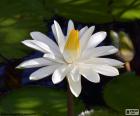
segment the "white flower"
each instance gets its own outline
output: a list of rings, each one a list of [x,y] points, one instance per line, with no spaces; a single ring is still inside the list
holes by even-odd
[[[52,80],[54,84],[56,84],[60,82],[66,77],[68,81],[70,88],[71,91],[77,98],[81,92],[82,87],[81,86],[81,75],[85,77],[88,80],[95,83],[99,83],[100,82],[100,78],[99,74],[102,74],[108,76],[114,76],[119,75],[118,69],[114,67],[119,67],[123,65],[123,63],[117,60],[106,58],[100,58],[103,56],[113,54],[117,52],[119,50],[112,46],[109,46],[95,47],[104,40],[106,36],[106,32],[101,31],[96,33],[92,35],[93,32],[95,27],[93,26],[89,27],[89,28],[86,26],[80,30],[75,30],[73,22],[69,19],[67,31],[67,35],[66,36],[64,35],[58,22],[54,21],[54,23],[52,26],[52,30],[55,38],[58,44],[58,45],[47,36],[39,32],[32,32],[30,33],[33,40],[26,40],[21,43],[25,44],[27,46],[44,53],[43,57],[30,60],[24,62],[19,65],[18,68],[25,67],[23,68],[43,67],[41,68],[30,75],[30,80],[38,80],[43,78],[52,74]]]

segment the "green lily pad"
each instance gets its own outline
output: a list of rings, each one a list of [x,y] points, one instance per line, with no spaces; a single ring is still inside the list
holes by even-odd
[[[50,11],[54,12],[54,13],[64,17],[82,22],[89,23],[108,23],[114,21],[129,21],[137,19],[140,19],[140,1],[138,0],[110,0],[112,1],[108,0],[70,0],[47,0],[46,3],[48,3],[48,9],[52,9]]]
[[[4,113],[13,114],[24,114],[36,116],[56,116],[54,115],[61,116],[66,116],[67,114],[67,97],[65,92],[61,90],[56,89],[50,89],[43,87],[26,87],[19,89],[9,93],[9,94],[1,98],[0,103],[0,112]],[[83,103],[82,105],[80,101],[75,100],[75,107],[74,105],[75,110],[75,114],[79,114],[82,111],[83,107]]]
[[[1,40],[0,45],[1,46],[0,53],[2,55],[8,59],[11,59],[20,58],[24,56],[30,52],[31,52],[32,49],[30,49],[22,44],[21,45],[21,41],[27,39],[27,38],[31,38],[29,34],[30,34],[31,31],[39,30],[37,31],[47,30],[43,24],[41,23],[41,19],[39,19],[33,20],[29,18],[25,19],[20,19],[14,18],[16,19],[8,18],[9,19],[1,20],[0,23],[0,27],[1,25],[0,32],[0,36]]]
[[[8,0],[1,0],[0,9],[1,7],[0,16],[3,17],[11,17],[19,15],[19,14],[28,16],[36,18],[40,16],[45,17],[48,19],[51,17],[55,14],[71,19],[76,20],[80,22],[91,23],[105,23],[114,21],[129,21],[137,19],[140,19],[140,1],[138,0],[91,0],[44,0],[40,1],[36,0],[24,1],[26,0],[16,0],[12,1]]]
[[[122,0],[124,1],[120,0],[113,0],[112,7],[113,8],[112,13],[116,20],[121,21],[131,21],[136,19],[140,19],[140,1],[138,0]]]
[[[31,52],[31,49],[28,48],[21,44],[21,41],[27,39],[27,38],[31,38],[29,34],[32,31],[36,31],[47,32],[46,24],[47,23],[43,21],[47,19],[50,19],[52,15],[46,11],[44,4],[42,1],[34,0],[29,1],[21,0],[9,1],[11,0],[1,0],[0,8],[1,6],[0,15],[0,40],[1,40],[0,44],[1,48],[0,50],[0,54],[8,59],[22,58],[24,56]]]
[[[113,111],[110,109],[103,107],[94,107],[93,113],[91,113],[91,116],[124,116],[122,115],[117,112]]]
[[[108,1],[106,0],[76,0],[77,1],[71,0],[47,0],[49,4],[49,8],[53,10],[52,11],[61,16],[81,22],[90,23],[103,23],[112,21],[112,18],[108,12]]]
[[[107,104],[109,106],[115,110],[123,114],[124,114],[125,109],[140,109],[140,91],[139,93],[140,85],[140,78],[135,75],[135,73],[126,73],[122,75],[115,78],[110,82],[107,84],[104,90],[104,97],[105,101]]]

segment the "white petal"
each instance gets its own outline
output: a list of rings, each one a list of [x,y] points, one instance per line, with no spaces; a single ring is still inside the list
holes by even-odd
[[[54,64],[54,62],[46,59],[44,58],[37,58],[33,59],[30,60],[26,61],[25,61],[16,67],[19,68],[29,68],[40,67],[48,65],[50,65]]]
[[[69,85],[71,91],[75,97],[78,97],[81,92],[82,89],[81,84],[81,77],[79,81],[73,81],[73,80],[70,74],[68,74],[67,77]],[[75,78],[76,78],[76,77],[75,76]]]
[[[117,66],[122,66],[124,63],[120,61],[114,59],[106,58],[90,58],[92,59],[88,59],[84,61],[84,63],[95,64],[103,64],[108,65],[115,66],[119,67]]]
[[[86,31],[82,36],[80,40],[81,48],[81,50],[82,52],[85,48],[87,43],[93,32],[95,27],[93,26],[92,26],[87,30]]]
[[[54,36],[57,42],[57,35],[56,30],[54,24],[52,24],[51,28]]]
[[[93,70],[101,74],[108,76],[115,76],[119,75],[119,73],[118,69],[115,68],[111,66],[105,65],[93,65],[92,68],[93,66]]]
[[[95,47],[88,49],[87,49],[83,52],[82,57],[82,59],[85,59],[93,57],[97,57],[101,56],[110,55],[118,52],[118,49],[113,46],[100,46],[102,47],[98,47],[94,48]]]
[[[53,53],[54,54],[50,47],[48,45],[36,40],[26,40],[22,41],[22,43],[29,47],[33,48],[42,52],[47,53]]]
[[[54,84],[56,84],[60,82],[64,79],[67,74],[69,70],[69,67],[65,65],[60,66],[58,69],[55,70],[52,76],[52,80]]]
[[[59,48],[54,41],[49,38],[49,37],[44,34],[40,32],[31,32],[30,34],[33,39],[39,41],[40,41],[44,43],[50,47],[51,51],[52,51],[56,54],[61,55]]]
[[[88,80],[95,83],[99,83],[100,81],[100,77],[98,73],[96,72],[91,68],[80,67],[80,74],[82,75]]]
[[[67,36],[68,38],[69,34],[71,31],[72,30],[74,29],[74,24],[72,20],[69,20],[68,25],[67,32]]]
[[[95,47],[102,42],[105,38],[107,34],[105,33],[107,32],[98,32],[94,34],[93,34],[89,40],[87,45],[86,49],[90,49],[91,47]]]
[[[65,63],[64,59],[58,57],[53,54],[44,54],[43,57],[49,60],[60,63]]]
[[[26,40],[22,41],[23,44],[29,47],[34,49],[45,53],[47,51],[45,50],[39,46],[35,44],[36,43],[32,41],[34,40]]]
[[[55,69],[56,71],[56,67],[57,68],[61,65],[53,65],[45,67],[39,69],[31,74],[30,76],[30,80],[38,80],[50,75],[54,72]]]
[[[76,66],[74,66],[70,73],[71,76],[73,81],[80,81],[81,76],[79,72],[79,68]]]
[[[64,47],[65,43],[65,39],[62,31],[60,26],[57,21],[54,21],[55,31],[56,29],[57,40],[61,53],[63,52]]]
[[[86,25],[85,27],[83,27],[79,32],[80,38],[81,40],[82,35],[85,33],[88,28]]]

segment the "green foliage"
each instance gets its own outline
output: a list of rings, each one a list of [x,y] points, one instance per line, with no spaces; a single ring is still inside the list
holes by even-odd
[[[45,28],[43,26],[43,24],[41,24],[41,20],[39,19],[34,20],[32,19],[26,18],[28,19],[20,19],[19,17],[17,18],[8,18],[1,20],[0,21],[0,47],[1,45],[0,54],[1,54],[7,58],[11,59],[14,58],[20,58],[24,56],[32,50],[28,48],[21,44],[21,41],[27,38],[30,38],[29,33],[30,31],[35,30],[40,30],[44,29],[45,30]]]
[[[128,21],[136,19],[140,19],[140,1],[138,0],[111,0],[113,1],[112,4],[112,9],[113,7],[112,11],[112,15],[116,17],[114,18],[119,21]]]
[[[6,96],[2,98],[1,97],[0,106],[0,112],[11,113],[16,113],[33,114],[39,116],[56,116],[54,115],[61,116],[66,116],[67,110],[67,102],[66,95],[63,91],[59,90],[48,89],[44,87],[27,87],[11,92]],[[75,101],[75,113],[78,114],[82,111],[83,107],[81,103],[79,101]]]
[[[11,17],[21,14],[19,15],[24,15],[36,18],[39,17],[47,17],[47,19],[56,14],[66,17],[69,19],[70,18],[77,20],[81,22],[89,22],[100,23],[109,22],[115,20],[121,20],[119,21],[130,20],[139,19],[140,17],[140,1],[138,0],[75,0],[39,0],[41,1],[35,0],[26,1],[24,0],[16,0],[12,1],[8,0],[1,0],[1,4],[0,5],[1,9],[0,13],[0,17]]]
[[[101,23],[108,22],[112,21],[112,17],[111,16],[108,12],[108,1],[106,0],[76,0],[48,0],[49,5],[52,5],[50,6],[56,14],[66,17],[69,19],[73,19],[81,22],[87,22],[85,23],[90,22]]]
[[[125,109],[137,108],[138,110],[140,107],[140,91],[139,93],[140,85],[140,78],[138,77],[133,73],[126,73],[122,75],[115,78],[110,82],[107,84],[104,90],[104,98],[106,102],[110,107],[119,112],[123,114],[124,114]]]
[[[48,7],[55,13],[62,16],[73,19],[79,21],[87,23],[87,22],[96,23],[105,23],[115,21],[128,21],[136,19],[140,19],[140,1],[138,0],[47,0],[49,4]]]
[[[105,23],[115,21],[128,21],[138,19],[140,19],[140,1],[138,0],[27,0],[29,1],[23,0],[1,0],[0,3],[0,9],[1,7],[0,14],[0,44],[1,48],[0,50],[0,54],[10,59],[16,58],[20,58],[24,56],[28,53],[29,53],[29,49],[21,44],[20,42],[28,37],[29,37],[29,32],[35,30],[45,32],[48,30],[45,28],[46,22],[43,21],[47,19],[50,19],[52,16],[57,15],[62,16],[67,18],[68,19],[72,19],[80,22],[91,23]]]
[[[1,10],[0,11],[0,47],[1,45],[0,54],[3,56],[9,59],[18,58],[20,58],[24,56],[30,52],[32,50],[30,49],[21,44],[21,41],[25,39],[30,38],[29,33],[29,32],[34,31],[39,31],[46,32],[47,30],[45,27],[46,23],[42,20],[47,19],[51,18],[51,14],[47,12],[46,12],[43,1],[33,0],[28,1],[22,0],[16,0],[12,1],[8,0],[1,0],[0,5]]]
[[[96,107],[95,106],[94,111],[91,116],[122,116],[122,115],[109,109],[102,107]]]

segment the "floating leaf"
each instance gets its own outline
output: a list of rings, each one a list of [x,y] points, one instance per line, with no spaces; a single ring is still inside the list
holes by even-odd
[[[94,107],[94,111],[92,115],[90,116],[122,116],[122,115],[118,113],[113,111],[110,109],[108,109],[104,107],[96,107],[98,106]],[[87,116],[88,116],[88,115],[87,114]]]
[[[129,21],[137,19],[140,19],[140,1],[138,0],[100,0],[62,0],[47,0],[46,3],[48,3],[48,9],[52,9],[49,11],[55,12],[53,13],[64,17],[82,22],[89,23],[105,23],[115,21]]]
[[[113,0],[111,7],[112,5],[112,14],[117,21],[131,21],[136,19],[140,19],[140,1],[138,0]]]
[[[46,8],[43,1],[33,0],[29,1],[21,0],[9,1],[11,0],[1,0],[1,4],[0,5],[1,9],[0,14],[0,40],[1,40],[0,44],[1,48],[0,50],[0,54],[8,59],[20,58],[24,56],[30,52],[31,50],[28,49],[28,48],[21,44],[21,41],[25,39],[29,38],[29,33],[32,31],[39,31],[46,32],[47,30],[46,26],[45,28],[46,22],[43,20],[50,19],[52,15],[46,11]]]
[[[67,97],[65,93],[63,91],[59,90],[50,89],[43,87],[26,87],[19,89],[9,93],[5,96],[1,98],[0,105],[0,112],[4,113],[13,114],[20,114],[31,115],[29,114],[40,116],[56,116],[54,115],[61,116],[66,116],[67,112]],[[76,114],[79,114],[82,110],[83,106],[80,102],[76,101],[75,102],[75,110]]]
[[[80,22],[84,22],[88,23],[86,22],[95,23],[103,23],[112,21],[112,17],[111,16],[108,12],[108,0],[79,0],[73,1],[75,0],[47,0],[47,3],[49,3],[49,6],[48,6],[54,13],[67,18],[70,19],[76,20]]]
[[[122,75],[115,78],[107,84],[104,90],[104,97],[105,101],[107,104],[109,106],[115,110],[121,113],[122,114],[124,114],[125,109],[132,109],[130,108],[136,109],[134,108],[139,109],[140,107],[140,94],[139,90],[140,86],[140,78],[135,75],[135,73],[126,73]]]

